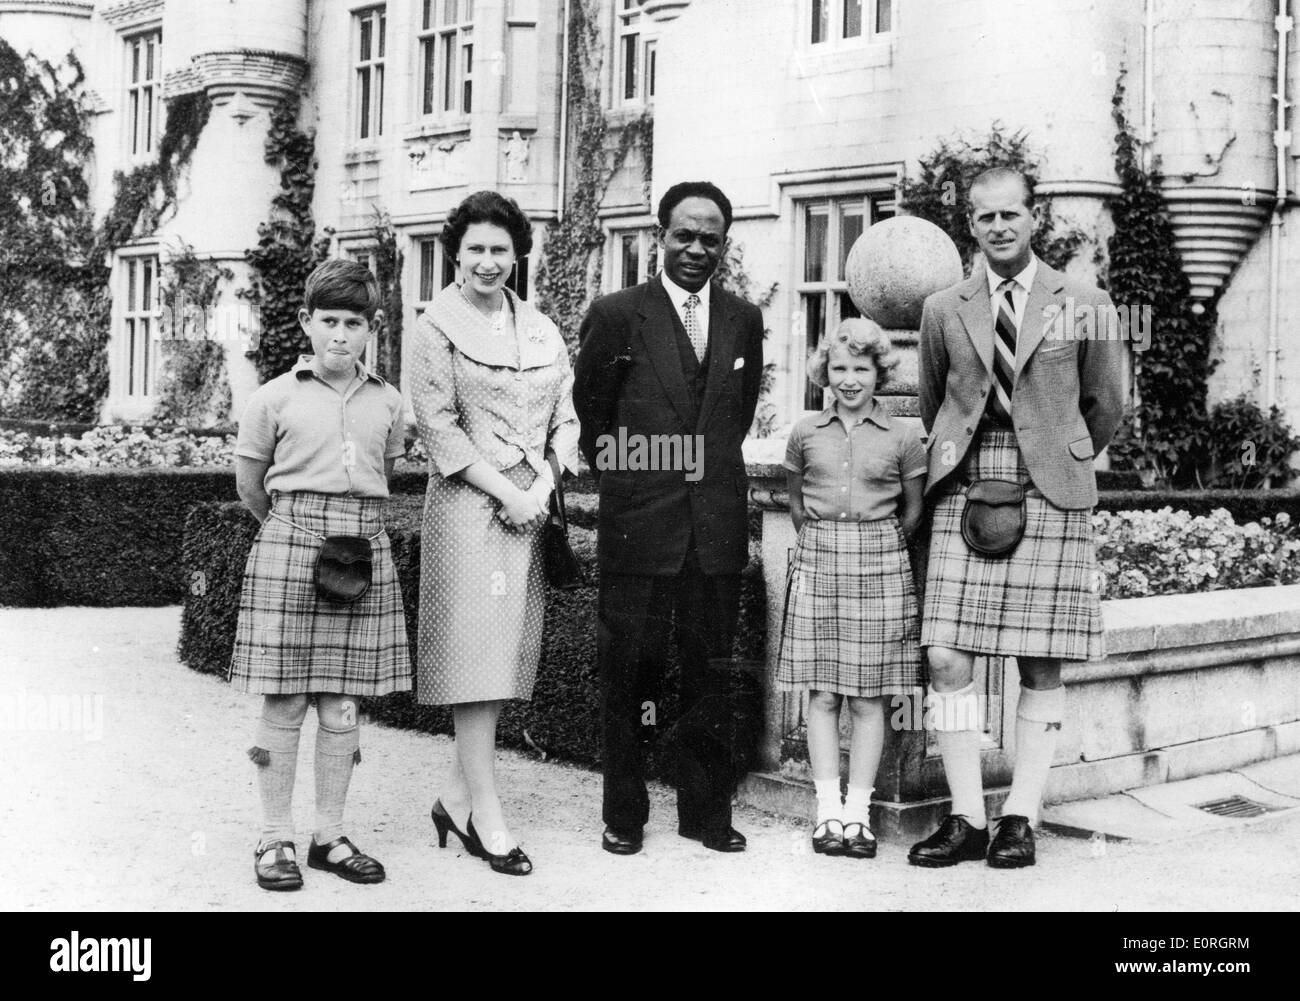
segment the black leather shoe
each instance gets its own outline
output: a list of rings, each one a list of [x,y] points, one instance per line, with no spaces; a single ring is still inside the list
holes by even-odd
[[[860,859],[870,859],[876,857],[877,845],[876,840],[865,825],[859,822],[850,822],[844,826],[843,849],[842,854],[848,857]]]
[[[340,837],[324,845],[318,845],[313,838],[308,854],[308,867],[333,873],[353,883],[372,884],[382,882],[386,875],[384,868],[377,860],[363,853],[345,837]],[[328,858],[330,852],[341,845],[345,845],[352,850],[352,854],[337,862],[330,862]]]
[[[467,853],[477,859],[487,859],[487,853],[476,837],[471,837],[459,829],[438,799],[433,805],[431,812],[431,818],[438,835],[439,848],[446,848],[448,833],[453,833],[458,837]]]
[[[838,856],[844,854],[844,824],[837,819],[830,819],[815,826],[811,840],[814,853],[830,856]]]
[[[987,856],[987,865],[996,868],[1017,868],[1035,865],[1035,844],[1032,829],[1026,816],[1009,815],[1001,818],[997,823],[996,832],[990,844]]]
[[[483,853],[480,857],[488,862],[493,871],[502,874],[517,876],[525,876],[533,872],[533,866],[529,858],[517,844],[506,853],[498,855],[490,853],[483,847]],[[479,846],[483,845],[482,839],[477,833],[474,827],[471,815],[467,820],[467,833]]]
[[[273,841],[258,847],[255,851],[255,872],[258,885],[264,889],[274,891],[285,891],[301,889],[303,883],[301,873],[296,861],[296,847],[292,842],[282,841]],[[270,863],[262,863],[262,856],[269,851],[275,851],[274,861]]]
[[[987,829],[974,829],[962,815],[947,815],[937,831],[927,839],[914,845],[909,853],[908,860],[910,864],[925,867],[948,867],[963,861],[976,861],[984,858],[989,842]]]
[[[641,832],[637,832],[634,836],[622,834],[611,827],[606,826],[602,838],[602,847],[605,851],[618,855],[630,855],[638,853],[642,847],[642,837]]]
[[[679,826],[679,835],[688,839],[700,841],[705,847],[715,851],[726,853],[735,853],[744,851],[747,845],[747,841],[744,835],[730,827],[721,832],[706,834],[696,829]]]
[[[634,835],[625,835],[611,827],[606,827],[601,838],[601,847],[612,855],[633,855],[641,851],[641,832],[637,831]]]

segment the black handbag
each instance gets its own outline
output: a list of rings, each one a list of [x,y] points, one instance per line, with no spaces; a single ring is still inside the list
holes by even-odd
[[[557,589],[573,590],[587,585],[586,575],[569,542],[567,518],[561,474],[557,460],[552,454],[549,459],[555,478],[555,485],[550,500],[550,511],[543,529],[542,541],[544,570],[548,582]]]
[[[966,545],[973,551],[989,558],[1006,558],[1015,550],[1023,537],[1027,519],[1024,487],[1016,482],[997,479],[981,479],[972,481],[966,489],[965,497],[966,501],[961,517],[961,532]]]

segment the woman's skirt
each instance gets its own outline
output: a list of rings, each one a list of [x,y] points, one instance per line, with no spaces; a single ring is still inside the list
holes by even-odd
[[[268,517],[259,529],[246,563],[230,677],[233,686],[245,692],[267,694],[339,693],[360,696],[377,696],[411,689],[411,670],[402,600],[387,533],[382,531],[385,500],[306,492],[276,493],[271,510],[281,517]],[[369,591],[352,604],[336,603],[316,596],[315,565],[321,540],[279,518],[324,535],[371,536],[373,575]]]
[[[779,688],[790,690],[805,688],[863,697],[911,693],[920,683],[921,662],[916,594],[907,549],[896,517],[860,523],[813,520],[804,522],[788,573],[787,590],[776,682]]]
[[[545,602],[540,528],[515,531],[497,517],[498,501],[458,478],[444,478],[430,471],[422,527],[419,631],[416,660],[416,699],[423,704],[449,704],[531,698],[541,651]],[[527,490],[537,475],[524,462],[501,472],[517,486]]]
[[[941,498],[933,511],[921,643],[988,655],[1037,657],[1079,661],[1104,657],[1104,640],[1090,510],[1058,509],[1042,496],[1027,496],[1025,535],[1010,557],[992,560],[969,550],[961,535],[961,517],[966,503],[964,493],[956,490]],[[967,469],[970,478],[994,478],[1032,483],[1012,432],[986,431]]]

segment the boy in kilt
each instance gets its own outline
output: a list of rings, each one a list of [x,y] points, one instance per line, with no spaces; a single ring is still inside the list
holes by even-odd
[[[362,350],[381,321],[378,284],[367,268],[355,262],[331,260],[309,275],[299,321],[315,353],[253,393],[241,420],[236,450],[237,489],[242,500],[261,524],[246,564],[230,678],[236,689],[264,696],[254,746],[247,752],[257,766],[264,828],[254,856],[257,884],[268,890],[295,890],[303,885],[296,858],[291,804],[300,732],[311,695],[315,697],[318,721],[314,763],[317,818],[307,864],[357,883],[378,883],[386,877],[381,863],[358,850],[345,835],[342,816],[353,765],[360,760],[357,699],[411,689],[403,603],[382,516],[394,459],[404,453],[403,401],[399,392],[360,364]],[[369,588],[349,603],[318,595],[315,566],[325,537],[368,539],[372,557]]]
[[[919,410],[926,431],[932,523],[921,641],[927,649],[931,681],[928,707],[952,797],[951,811],[934,835],[912,847],[910,863],[933,868],[981,858],[994,868],[1017,868],[1035,862],[1033,831],[1065,710],[1060,664],[1105,656],[1090,513],[1097,497],[1092,458],[1107,446],[1122,417],[1121,340],[1101,323],[1087,326],[1097,339],[1073,340],[1048,335],[1062,310],[1082,307],[1103,318],[1112,305],[1106,293],[1047,267],[1029,248],[1036,218],[1031,182],[1020,172],[1006,167],[988,170],[973,179],[968,195],[970,229],[985,257],[972,277],[925,300],[920,332]],[[980,728],[972,668],[976,655],[1015,656],[1021,676],[1012,785],[994,839],[988,840],[980,765]],[[968,485],[979,479],[1013,480],[1026,489],[1024,535],[1010,555],[990,558],[970,550],[960,530]]]

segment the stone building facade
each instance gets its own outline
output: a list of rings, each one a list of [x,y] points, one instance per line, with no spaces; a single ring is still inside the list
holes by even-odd
[[[1027,130],[1058,218],[1090,235],[1070,268],[1095,274],[1111,228],[1104,199],[1117,192],[1111,99],[1123,71],[1128,117],[1141,132],[1148,161],[1159,165],[1194,296],[1218,299],[1220,366],[1211,384],[1211,400],[1248,392],[1263,404],[1277,402],[1300,425],[1300,395],[1286,392],[1300,368],[1300,231],[1293,216],[1297,145],[1272,95],[1296,93],[1300,54],[1283,0],[503,0],[0,0],[0,35],[53,61],[75,51],[96,94],[94,188],[102,214],[114,173],[155,153],[168,98],[203,88],[215,105],[179,191],[178,209],[158,229],[116,253],[111,390],[105,417],[135,419],[149,411],[153,304],[146,299],[177,240],[234,270],[232,290],[248,282],[243,250],[254,245],[280,178],[262,157],[269,111],[284,95],[299,92],[319,163],[314,211],[336,254],[367,259],[381,212],[398,235],[408,338],[417,312],[452,273],[435,238],[449,210],[469,191],[492,187],[516,198],[542,232],[564,207],[575,138],[563,97],[574,61],[565,24],[589,10],[606,119],[615,143],[619,129],[653,111],[653,177],[636,150],[609,184],[599,214],[606,233],[600,291],[636,282],[654,267],[651,205],[677,179],[708,177],[726,189],[737,208],[732,240],[744,248],[745,269],[759,286],[778,285],[768,313],[778,426],[819,402],[805,384],[804,356],[810,343],[849,310],[843,259],[861,229],[896,212],[897,185],[943,137],[985,135],[993,124]],[[252,366],[233,347],[228,353],[236,414],[257,380]],[[518,279],[530,293],[541,241]]]

